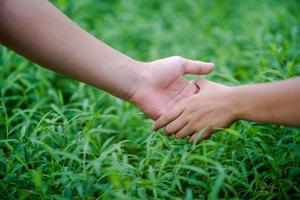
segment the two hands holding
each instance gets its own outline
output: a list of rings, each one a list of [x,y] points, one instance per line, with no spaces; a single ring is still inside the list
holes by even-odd
[[[186,80],[183,76],[185,74],[192,74],[203,75],[212,71],[214,67],[214,64],[200,61],[190,60],[177,56],[167,58],[147,63],[144,69],[149,69],[147,74],[145,78],[141,79],[141,83],[137,83],[138,87],[134,91],[130,101],[136,105],[145,113],[150,117],[157,120],[153,125],[153,129],[156,130],[161,127],[165,127],[165,131],[167,135],[175,134],[177,138],[182,138],[193,135],[189,141],[193,141],[198,132],[202,129],[205,124],[193,124],[193,121],[202,120],[205,116],[200,120],[200,116],[210,114],[205,112],[203,108],[209,105],[214,109],[218,110],[215,103],[217,95],[211,95],[217,93],[227,86],[225,86],[208,81],[204,79],[200,79],[193,81]],[[207,116],[207,125],[215,123],[214,120],[210,121],[209,120],[214,118],[213,113],[212,116]],[[197,109],[199,116],[194,116],[194,113],[189,111],[196,111]],[[195,128],[191,133],[189,126],[195,126]],[[211,130],[206,132],[207,135],[212,132]],[[201,104],[202,100],[206,102],[206,104]]]
[[[199,141],[209,136],[214,130],[213,126],[220,127],[225,127],[231,124],[236,118],[233,114],[234,107],[229,107],[229,105],[225,105],[227,90],[229,87],[203,79],[191,81],[184,79],[183,74],[193,74],[202,75],[207,74],[213,70],[215,64],[198,61],[190,60],[177,56],[171,57],[147,63],[145,67],[147,75],[141,79],[141,82],[137,82],[138,87],[134,91],[131,96],[130,101],[136,105],[151,118],[156,120],[152,128],[156,130],[164,126],[165,135],[170,135],[175,134],[176,138],[184,138],[190,136],[190,142],[194,141],[197,135],[202,129],[206,129],[199,138]]]
[[[183,78],[184,74],[193,74],[202,75],[210,72],[214,69],[214,64],[191,60],[176,56],[149,62],[143,62],[137,61],[119,52],[105,44],[81,28],[47,1],[24,0],[12,0],[0,2],[0,43],[12,49],[21,55],[34,62],[49,69],[63,74],[108,92],[134,104],[155,121],[152,128],[156,130],[163,126],[167,135],[175,134],[176,138],[184,138],[190,136],[190,142],[195,140],[199,141],[208,137],[215,130],[226,127],[235,121],[241,119],[267,123],[271,123],[295,126],[300,126],[300,78],[271,83],[229,87],[202,79],[191,82]],[[197,137],[200,130],[201,136]]]

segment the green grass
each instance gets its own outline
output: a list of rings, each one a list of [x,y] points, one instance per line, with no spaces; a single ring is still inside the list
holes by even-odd
[[[229,128],[215,134],[212,138],[197,145],[189,143],[185,140],[177,140],[173,137],[165,137],[161,132],[153,133],[150,128],[152,122],[133,106],[98,90],[36,66],[5,47],[0,48],[0,199],[208,199],[300,199],[300,129],[242,121],[237,122]],[[130,0],[106,1],[87,0],[83,1],[70,1],[58,0],[53,2],[70,17],[90,32],[113,47],[137,59],[147,61],[172,55],[181,55],[189,58],[215,61],[217,68],[207,79],[231,85],[262,82],[285,79],[300,75],[300,5],[298,0],[276,1],[210,1],[178,0],[166,1],[152,0],[134,1]]]

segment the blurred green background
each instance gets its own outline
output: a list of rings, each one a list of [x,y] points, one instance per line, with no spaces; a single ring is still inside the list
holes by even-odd
[[[294,128],[240,121],[223,131],[218,132],[209,140],[196,145],[188,144],[187,140],[177,140],[172,137],[165,137],[162,132],[154,133],[150,129],[152,121],[148,119],[132,105],[96,89],[41,68],[19,56],[1,45],[0,61],[0,199],[200,199],[300,199],[300,129]],[[57,0],[52,2],[67,15],[86,30],[114,48],[138,60],[148,61],[173,55],[177,55],[216,63],[216,70],[205,78],[230,85],[265,82],[300,76],[300,2],[296,0],[281,1],[277,0],[254,1],[250,0],[207,1],[185,0],[162,1],[158,0],[142,0],[138,1],[126,0],[104,1],[93,0],[75,1]]]

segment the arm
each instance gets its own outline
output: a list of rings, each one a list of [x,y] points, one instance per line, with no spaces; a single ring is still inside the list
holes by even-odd
[[[25,57],[43,66],[55,71],[69,76],[99,88],[101,88],[117,96],[127,99],[127,94],[124,88],[119,85],[130,86],[137,78],[137,74],[139,63],[109,47],[79,27],[46,0],[0,0],[0,42],[14,50]],[[114,73],[117,69],[121,73]],[[135,71],[130,70],[134,67]]]
[[[46,0],[0,0],[0,42],[14,50],[25,57],[43,66],[52,70],[66,75],[106,91],[112,94],[135,104],[152,118],[156,118],[177,102],[188,96],[192,95],[196,90],[196,86],[182,78],[184,73],[203,74],[210,72],[213,68],[213,64],[197,61],[193,61],[178,57],[173,57],[152,62],[146,63],[137,61],[113,49],[97,39],[82,29],[73,22]]]
[[[300,126],[300,78],[294,79],[269,83],[253,85],[249,85],[234,87],[232,89],[232,96],[234,104],[238,108],[236,114],[236,118],[265,123],[269,123],[286,125],[291,126]]]
[[[216,128],[222,128],[227,127],[235,121],[241,119],[265,123],[271,123],[292,126],[296,126],[300,127],[300,78],[270,83],[230,87],[204,80],[198,80],[197,83],[200,88],[200,92],[184,101],[184,102],[174,108],[169,112],[159,118],[153,125],[153,129],[155,130],[161,127],[165,127],[165,132],[169,135],[175,133],[177,138],[182,138],[187,136],[191,136],[190,141],[194,141],[199,131],[204,130],[198,140],[206,139]]]

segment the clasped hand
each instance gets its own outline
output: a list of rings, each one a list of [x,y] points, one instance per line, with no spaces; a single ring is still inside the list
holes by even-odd
[[[175,138],[182,138],[189,137],[189,142],[198,142],[209,137],[212,133],[220,128],[228,127],[233,122],[236,120],[235,105],[231,98],[232,93],[231,92],[232,88],[226,86],[202,79],[199,79],[194,82],[200,88],[200,92],[186,99],[158,118],[153,124],[152,129],[156,130],[164,126],[165,135],[170,135],[175,134]]]
[[[158,60],[145,64],[146,66],[142,69],[147,69],[145,76],[134,90],[135,91],[130,100],[150,117],[156,120],[153,126],[154,131],[164,126],[166,135],[170,135],[175,134],[176,138],[184,138],[190,136],[190,142],[194,141],[199,131],[205,129],[201,135],[198,141],[207,138],[215,129],[212,127],[225,127],[234,121],[234,115],[227,115],[233,111],[226,103],[231,101],[223,101],[230,92],[230,88],[225,86],[202,79],[194,81],[188,81],[182,76],[185,74],[197,74],[199,75],[206,74],[212,71],[214,66],[213,64],[199,61],[190,60],[177,56],[167,58]]]

